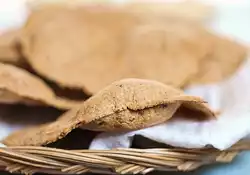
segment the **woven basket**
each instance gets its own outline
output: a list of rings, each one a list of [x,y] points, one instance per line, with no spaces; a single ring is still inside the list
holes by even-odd
[[[146,174],[153,171],[190,171],[196,169],[201,166],[204,165],[216,163],[230,163],[238,153],[250,149],[250,141],[241,141],[225,151],[220,151],[214,148],[194,149],[175,148],[165,149],[134,149],[130,148],[126,149],[100,150],[66,150],[44,147],[12,147],[0,148],[0,167],[5,170],[12,173],[32,174],[36,172],[54,174],[83,174],[89,172],[105,174]]]

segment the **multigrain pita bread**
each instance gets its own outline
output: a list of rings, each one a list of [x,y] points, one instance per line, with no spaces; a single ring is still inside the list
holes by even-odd
[[[199,65],[199,70],[196,75],[192,78],[190,84],[204,84],[218,82],[223,80],[229,77],[234,73],[247,57],[247,48],[242,45],[232,40],[225,38],[217,36],[213,36],[211,39],[212,46],[212,50],[209,52],[207,56],[202,59]]]
[[[11,30],[0,34],[0,62],[4,62],[17,65],[21,65],[24,64],[24,61],[18,47],[18,39],[20,35],[21,31],[22,30],[17,29],[15,30]]]
[[[199,61],[206,56],[209,50],[211,50],[211,42],[208,41],[211,34],[198,24],[190,22],[191,21],[169,19],[163,23],[151,25],[149,24],[138,26],[128,38],[126,49],[124,53],[124,63],[129,72],[125,74],[130,77],[148,79],[152,79],[177,87],[183,87],[189,80],[192,77],[197,73],[199,65]]]
[[[2,142],[9,146],[20,145],[45,145],[55,141],[64,137],[74,129],[80,127],[91,130],[100,131],[120,131],[135,130],[152,126],[165,122],[174,116],[174,113],[184,111],[183,115],[188,118],[194,118],[194,117],[207,119],[215,117],[213,112],[209,109],[204,101],[200,98],[186,95],[183,92],[155,81],[136,79],[123,79],[125,80],[118,81],[108,86],[86,101],[79,107],[77,107],[67,112],[58,119],[57,121],[37,127],[30,128],[19,131],[8,137]]]
[[[22,69],[8,64],[0,63],[0,103],[8,104],[19,103],[23,103],[29,105],[43,105],[41,104],[52,106],[61,109],[69,109],[75,106],[79,105],[80,102],[71,101],[58,98],[54,93],[41,79]]]
[[[98,11],[93,10],[75,9],[74,10],[62,8],[43,8],[33,13],[29,19],[24,29],[24,34],[21,40],[24,53],[32,67],[40,74],[64,87],[83,88],[88,92],[93,93],[97,92],[107,85],[116,80],[121,79],[122,62],[120,58],[123,51],[122,45],[125,35],[137,21],[133,16],[121,11],[98,10]]]

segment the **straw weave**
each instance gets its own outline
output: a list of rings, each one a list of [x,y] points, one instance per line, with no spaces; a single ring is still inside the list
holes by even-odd
[[[162,171],[190,171],[198,168],[204,165],[216,163],[230,163],[239,152],[250,149],[250,141],[241,141],[225,151],[220,151],[214,148],[194,149],[175,148],[165,149],[138,149],[126,148],[107,150],[66,150],[43,147],[35,147],[29,146],[0,148],[0,167],[12,173],[32,174],[38,172],[54,174],[83,174],[87,172],[90,172],[106,174],[145,174],[155,170]]]

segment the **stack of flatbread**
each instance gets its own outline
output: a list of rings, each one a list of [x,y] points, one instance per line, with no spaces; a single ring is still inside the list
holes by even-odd
[[[231,76],[245,59],[247,54],[245,47],[229,39],[216,35],[208,30],[201,24],[199,15],[192,15],[188,17],[183,13],[174,13],[176,7],[166,8],[167,13],[158,13],[149,6],[101,6],[95,7],[91,6],[69,6],[55,5],[51,6],[40,6],[33,10],[23,28],[10,31],[0,36],[0,103],[12,105],[21,103],[30,106],[50,106],[67,112],[61,116],[55,122],[36,127],[28,128],[13,134],[4,140],[5,145],[46,145],[63,137],[76,128],[82,128],[97,131],[120,131],[135,130],[159,124],[165,122],[180,112],[188,118],[214,119],[215,115],[201,98],[185,95],[180,89],[195,84],[214,83],[225,79]],[[86,98],[71,99],[70,94],[76,90],[81,97],[85,94],[92,97],[85,101]],[[63,91],[67,89],[68,93],[58,93]]]

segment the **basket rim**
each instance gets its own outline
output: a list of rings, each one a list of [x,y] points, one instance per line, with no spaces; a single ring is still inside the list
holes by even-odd
[[[11,173],[32,174],[39,172],[41,173],[60,174],[82,174],[88,172],[111,174],[146,174],[152,171],[158,170],[159,171],[191,171],[204,165],[216,163],[230,163],[240,151],[250,150],[250,140],[242,140],[226,150],[221,151],[214,148],[208,148],[190,149],[173,147],[175,148],[154,148],[146,149],[124,148],[119,148],[108,150],[89,150],[85,149],[79,150],[65,150],[56,148],[29,146],[0,147],[0,168],[1,168]]]

